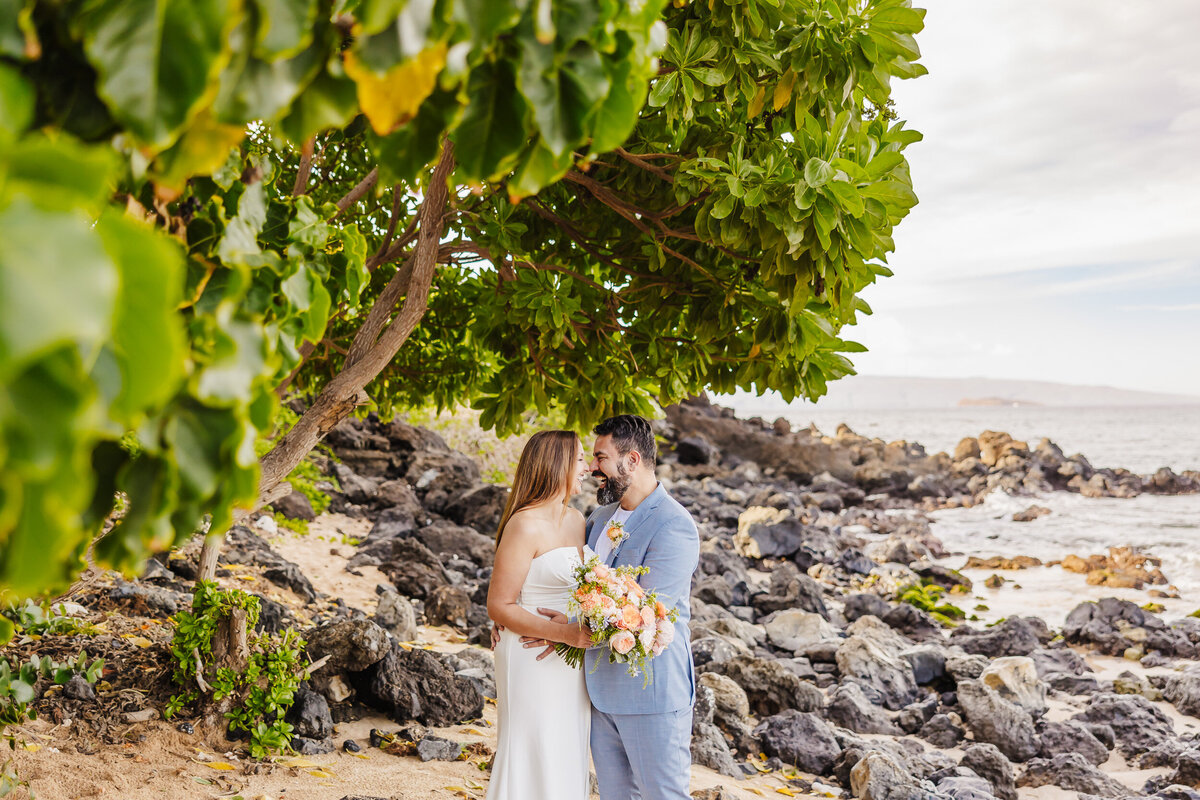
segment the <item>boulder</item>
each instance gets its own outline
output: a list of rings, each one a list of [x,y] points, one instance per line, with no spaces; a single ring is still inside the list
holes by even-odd
[[[825,619],[829,619],[829,612],[824,602],[821,586],[809,576],[801,572],[797,566],[790,562],[784,562],[772,571],[767,592],[751,597],[751,603],[762,615],[787,609],[799,609],[819,614]]]
[[[997,625],[982,630],[974,629],[964,625],[957,628],[951,633],[950,640],[952,644],[957,644],[969,653],[983,655],[989,658],[997,658],[1007,656],[1026,656],[1038,648],[1040,643],[1034,629],[1026,620],[1019,618],[1009,618]]]
[[[878,595],[871,593],[856,593],[845,596],[843,614],[848,622],[852,622],[863,616],[870,615],[882,619],[889,609],[889,604]]]
[[[819,614],[796,609],[788,609],[775,613],[764,625],[767,637],[774,646],[793,652],[800,652],[815,642],[838,639],[838,632],[824,617]]]
[[[422,762],[427,762],[432,760],[447,761],[457,761],[464,749],[463,744],[432,734],[427,734],[416,743],[416,753]]]
[[[935,786],[938,792],[951,800],[995,800],[990,783],[970,771],[960,767],[958,769],[967,774],[957,775],[948,775],[938,780]]]
[[[713,691],[706,686],[698,685],[696,692],[696,700],[693,708],[691,746],[692,763],[700,764],[729,777],[740,778],[742,774],[734,760],[722,731],[714,724],[715,700]]]
[[[353,503],[364,504],[372,502],[377,496],[379,481],[374,478],[362,476],[353,470],[350,466],[334,461],[332,465],[333,476],[337,479],[342,494]]]
[[[919,685],[925,685],[936,681],[945,675],[946,651],[937,645],[923,644],[902,651],[899,655],[909,663],[913,670],[914,678]]]
[[[1144,697],[1137,695],[1118,695],[1111,692],[1092,695],[1085,710],[1071,718],[1082,722],[1109,726],[1113,731],[1122,754],[1129,759],[1146,752],[1163,742],[1174,738],[1173,726],[1167,715]]]
[[[380,661],[388,652],[390,645],[386,631],[376,623],[366,618],[337,620],[317,628],[308,634],[306,649],[313,661],[329,656],[323,671],[327,675],[342,672],[356,672],[364,670]]]
[[[1039,753],[1039,744],[1031,715],[1019,706],[1004,699],[998,693],[979,681],[967,680],[958,684],[957,697],[965,718],[977,741],[995,745],[1005,756],[1014,761],[1027,761]]]
[[[1034,662],[1028,657],[1009,656],[996,659],[989,664],[981,674],[980,679],[984,685],[998,693],[1000,697],[1022,708],[1034,718],[1039,718],[1047,711],[1046,686],[1039,680]]]
[[[675,451],[680,464],[685,465],[705,465],[714,463],[721,457],[718,450],[702,433],[683,437],[676,443]]]
[[[392,542],[389,560],[380,567],[400,593],[415,599],[424,600],[430,596],[437,587],[451,583],[440,558],[421,542],[413,538],[399,538]]]
[[[698,638],[694,638],[691,644],[694,665],[698,670],[710,668],[714,665],[727,661],[739,655],[751,655],[748,647],[737,640],[732,640],[722,636],[712,635],[705,635]]]
[[[731,679],[745,692],[751,710],[760,716],[770,716],[789,709],[803,711],[816,711],[824,706],[824,697],[817,687],[802,680],[777,661],[748,656],[737,656],[724,662],[708,665],[707,671],[715,672]]]
[[[384,589],[380,594],[379,602],[375,613],[372,619],[399,641],[406,642],[413,641],[417,638],[418,632],[417,617],[413,607],[409,600],[391,589]]]
[[[465,490],[455,495],[446,502],[440,513],[454,522],[471,528],[493,541],[509,495],[509,490],[503,486],[492,484],[482,484]]]
[[[426,598],[425,613],[427,625],[447,625],[465,631],[468,627],[468,621],[472,608],[471,597],[464,588],[453,586],[439,586]]]
[[[445,727],[476,718],[482,713],[485,698],[477,685],[467,677],[457,676],[438,655],[431,651],[419,649],[406,650],[398,645],[394,645],[380,661],[361,674],[360,682],[370,704],[386,713],[397,723],[416,721],[428,726]]]
[[[872,751],[864,754],[850,771],[850,781],[851,789],[855,797],[861,800],[928,800],[929,792],[923,791],[918,780],[906,771],[896,758],[887,753],[879,751]]]
[[[1182,713],[1196,717],[1200,717],[1200,665],[1190,665],[1178,674],[1168,675],[1165,679],[1162,690],[1163,696],[1170,702]]]
[[[729,581],[720,575],[709,574],[700,576],[693,584],[691,592],[692,597],[707,603],[726,608],[733,604],[733,588]]]
[[[954,747],[965,738],[965,730],[957,724],[946,714],[934,714],[920,729],[917,735],[935,747],[945,749]]]
[[[855,621],[846,630],[852,634],[838,646],[836,656],[837,665],[842,677],[852,677],[878,691],[886,707],[892,710],[899,710],[913,701],[917,695],[917,685],[911,664],[899,654],[911,646],[910,642],[897,634],[877,619],[867,616]]]
[[[490,566],[494,558],[495,548],[495,541],[493,537],[483,535],[473,528],[443,520],[438,520],[417,529],[413,535],[433,553],[440,557],[444,563],[449,559],[456,556],[480,566]]]
[[[991,784],[993,794],[1000,800],[1018,800],[1013,766],[994,745],[983,743],[969,746],[964,751],[959,765],[971,770]]]
[[[1023,787],[1036,787],[1046,785],[1054,785],[1067,790],[1086,793],[1106,798],[1124,798],[1133,793],[1122,784],[1099,770],[1077,752],[1058,753],[1051,759],[1038,758],[1030,761],[1017,783]]]
[[[288,519],[310,521],[315,520],[316,514],[308,497],[300,492],[294,490],[282,498],[271,503],[271,508]]]
[[[766,718],[754,729],[754,734],[759,740],[766,755],[773,756],[806,772],[822,775],[828,774],[842,749],[829,725],[816,714],[788,709],[779,714]]]
[[[1181,628],[1168,626],[1157,616],[1128,601],[1106,598],[1097,601],[1081,603],[1072,610],[1063,625],[1063,635],[1066,642],[1094,645],[1108,655],[1123,655],[1128,648],[1140,646],[1144,652],[1158,651],[1167,656],[1192,659],[1197,655],[1196,647]]]
[[[1098,766],[1108,760],[1111,751],[1081,722],[1069,721],[1044,721],[1040,723],[1038,730],[1040,745],[1039,756],[1044,759],[1049,759],[1060,753],[1072,752],[1081,754],[1090,764]]]
[[[874,705],[868,700],[860,686],[851,682],[847,682],[835,688],[829,699],[824,714],[828,720],[841,727],[860,733],[900,735],[902,732],[881,707]]]
[[[333,723],[328,702],[323,695],[310,689],[307,684],[301,684],[295,693],[293,703],[286,714],[286,721],[292,724],[294,735],[318,741],[329,739],[333,732]]]

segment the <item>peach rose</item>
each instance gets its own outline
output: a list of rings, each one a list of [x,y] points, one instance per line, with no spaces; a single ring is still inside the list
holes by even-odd
[[[599,599],[600,609],[607,615],[611,614],[617,611],[617,606],[616,601],[612,598],[602,594]]]
[[[642,627],[642,618],[639,610],[634,604],[626,604],[621,609],[621,615],[617,626],[629,630],[633,630]]]
[[[604,580],[609,576],[610,570],[606,565],[598,564],[590,571],[595,575],[595,579],[600,580]]]
[[[661,644],[664,648],[670,645],[674,639],[676,632],[674,624],[664,620],[658,624],[656,643]]]
[[[661,645],[656,641],[650,649],[650,653],[652,657],[657,657],[666,649],[666,645]]]
[[[656,620],[654,610],[648,606],[641,608],[640,612],[643,624],[646,628],[654,629],[656,626]]]
[[[634,646],[636,640],[632,633],[625,631],[620,631],[612,636],[609,641],[610,648],[616,653],[622,655],[628,654]]]
[[[662,619],[667,616],[667,609],[665,605],[660,601],[656,600],[655,605],[655,613],[658,618]]]
[[[600,604],[597,598],[590,594],[581,601],[580,606],[583,613],[590,616],[596,612],[599,608]]]

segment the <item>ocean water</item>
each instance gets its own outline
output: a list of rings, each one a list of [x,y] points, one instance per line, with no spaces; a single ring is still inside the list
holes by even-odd
[[[1200,406],[1156,407],[1083,408],[979,406],[923,410],[823,410],[814,406],[792,405],[782,414],[798,428],[814,423],[824,433],[833,434],[843,421],[861,435],[891,441],[901,439],[922,443],[930,453],[942,451],[952,452],[959,440],[989,430],[1004,431],[1034,446],[1043,437],[1053,440],[1066,454],[1083,453],[1095,467],[1123,467],[1139,473],[1150,473],[1165,465],[1175,470],[1200,469]]]
[[[1056,492],[1036,497],[1012,497],[995,492],[974,508],[935,512],[933,531],[955,555],[945,561],[957,569],[971,556],[1031,555],[1048,562],[1072,554],[1105,553],[1110,546],[1131,546],[1161,559],[1163,572],[1182,598],[1164,602],[1168,619],[1200,608],[1200,495],[1170,496],[1144,495],[1132,499],[1086,498],[1072,493]],[[832,434],[842,421],[864,436],[920,442],[929,452],[952,451],[959,439],[988,430],[1005,431],[1034,445],[1045,436],[1069,453],[1083,453],[1095,467],[1123,467],[1146,475],[1165,465],[1175,470],[1200,469],[1200,407],[1055,408],[1049,407],[961,407],[933,410],[822,410],[809,406],[792,406],[783,414],[797,427],[814,423],[823,432]],[[1036,614],[1057,626],[1079,601],[1115,595],[1142,604],[1151,599],[1146,592],[1087,586],[1084,576],[1051,567],[1004,573],[1012,581],[996,591],[981,586],[989,571],[969,571],[976,585],[974,602],[988,608],[977,611],[984,620],[1016,614]],[[1012,522],[1012,514],[1034,503],[1049,507],[1053,513],[1030,523]]]

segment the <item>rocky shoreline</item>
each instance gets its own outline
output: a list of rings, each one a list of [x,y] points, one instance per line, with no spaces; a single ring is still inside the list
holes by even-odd
[[[782,777],[782,790],[875,800],[1013,800],[1018,797],[1200,798],[1200,733],[1177,731],[1179,715],[1200,717],[1200,618],[1167,621],[1130,601],[1111,599],[1080,603],[1057,631],[1033,614],[978,628],[954,605],[971,597],[971,580],[937,562],[945,553],[931,530],[927,511],[974,505],[995,490],[1020,496],[1059,489],[1091,497],[1200,492],[1200,473],[1163,470],[1146,477],[1118,469],[1100,469],[1044,440],[1033,447],[994,431],[962,442],[953,454],[928,454],[918,444],[865,439],[842,427],[835,436],[749,420],[699,400],[669,409],[660,426],[662,482],[695,516],[701,533],[701,560],[692,587],[693,649],[699,677],[692,760],[728,777],[730,784],[695,793],[706,800],[735,796],[740,779],[770,771]],[[297,599],[292,608],[263,596],[262,626],[304,625],[311,659],[329,658],[292,707],[299,753],[332,751],[334,725],[382,712],[397,725],[355,746],[379,745],[424,761],[488,756],[486,749],[427,731],[479,718],[494,689],[484,606],[493,551],[492,536],[507,490],[483,482],[477,464],[426,429],[368,419],[345,423],[329,435],[332,511],[361,521],[365,536],[341,547],[354,549],[344,568],[362,581],[378,578],[373,600],[321,596],[301,568],[268,546],[273,519],[232,531],[221,557],[224,577],[247,567]],[[76,597],[85,606],[123,603],[160,618],[185,606],[195,556],[187,551],[152,563],[144,577]],[[1157,565],[1140,554],[1122,551],[1063,562],[1095,585],[1169,588]],[[423,625],[458,630],[466,645],[450,653],[413,647]],[[292,518],[314,518],[306,497],[295,492],[275,507]],[[1108,677],[1091,666],[1100,656],[1120,656],[1128,668]],[[1015,557],[989,565],[995,570],[1019,565]],[[590,494],[576,500],[589,511]]]

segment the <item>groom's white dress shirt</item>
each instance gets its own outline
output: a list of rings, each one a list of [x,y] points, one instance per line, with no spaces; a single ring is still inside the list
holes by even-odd
[[[634,511],[628,511],[618,506],[618,509],[614,513],[606,525],[604,531],[597,542],[595,550],[602,563],[609,564],[611,560],[610,557],[614,549],[612,540],[607,535],[608,527],[615,523],[624,523]]]

